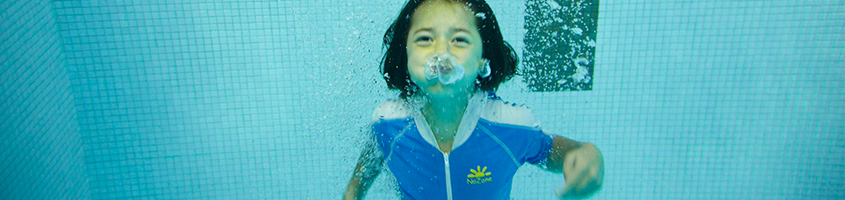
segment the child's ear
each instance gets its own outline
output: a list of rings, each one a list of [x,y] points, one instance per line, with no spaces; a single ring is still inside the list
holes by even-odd
[[[478,75],[482,78],[486,78],[490,76],[491,74],[490,61],[487,59],[482,58],[482,62],[480,62],[481,65],[479,71],[478,70]]]
[[[485,67],[487,65],[489,65],[489,60],[485,58],[483,58],[482,57],[481,62],[478,63],[479,67],[478,65],[479,71]]]

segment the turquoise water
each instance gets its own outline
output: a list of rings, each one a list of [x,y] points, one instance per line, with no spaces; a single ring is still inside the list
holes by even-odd
[[[381,100],[397,95],[387,90],[377,69],[383,32],[402,6],[402,1],[326,1],[21,1],[0,1],[0,112],[0,199],[338,199],[351,175],[371,111]],[[578,140],[594,142],[604,153],[606,173],[604,188],[592,199],[845,199],[845,51],[845,4],[839,1],[714,1],[659,0],[651,1],[600,2],[591,91],[531,92],[521,76],[504,85],[498,93],[505,99],[531,105],[545,130]],[[523,166],[514,181],[512,199],[550,199],[564,177],[546,173],[533,166]],[[489,1],[497,15],[505,38],[523,55],[525,1]],[[372,189],[368,199],[391,199],[395,195],[388,176],[381,176]]]

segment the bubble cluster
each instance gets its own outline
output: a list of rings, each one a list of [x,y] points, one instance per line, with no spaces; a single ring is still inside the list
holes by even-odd
[[[429,80],[437,79],[441,84],[446,85],[452,84],[459,80],[463,78],[464,74],[464,67],[457,63],[455,57],[448,53],[444,53],[439,55],[436,54],[430,55],[425,65],[424,76]]]

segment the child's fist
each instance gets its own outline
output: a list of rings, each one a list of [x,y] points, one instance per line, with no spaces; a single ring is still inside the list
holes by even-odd
[[[596,191],[601,188],[604,172],[602,154],[595,146],[589,143],[584,143],[581,147],[569,151],[565,156],[563,168],[563,172],[565,179],[565,184],[555,190],[558,198],[583,198],[592,194]]]

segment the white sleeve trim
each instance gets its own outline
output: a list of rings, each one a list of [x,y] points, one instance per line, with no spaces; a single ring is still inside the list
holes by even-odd
[[[492,122],[521,126],[539,129],[540,128],[540,124],[535,118],[533,111],[528,107],[523,104],[518,104],[506,102],[502,100],[489,100],[487,104],[487,108],[482,116],[482,118]]]
[[[402,100],[389,99],[380,104],[374,111],[371,120],[373,122],[381,120],[399,119],[408,117],[410,114],[410,110]]]

